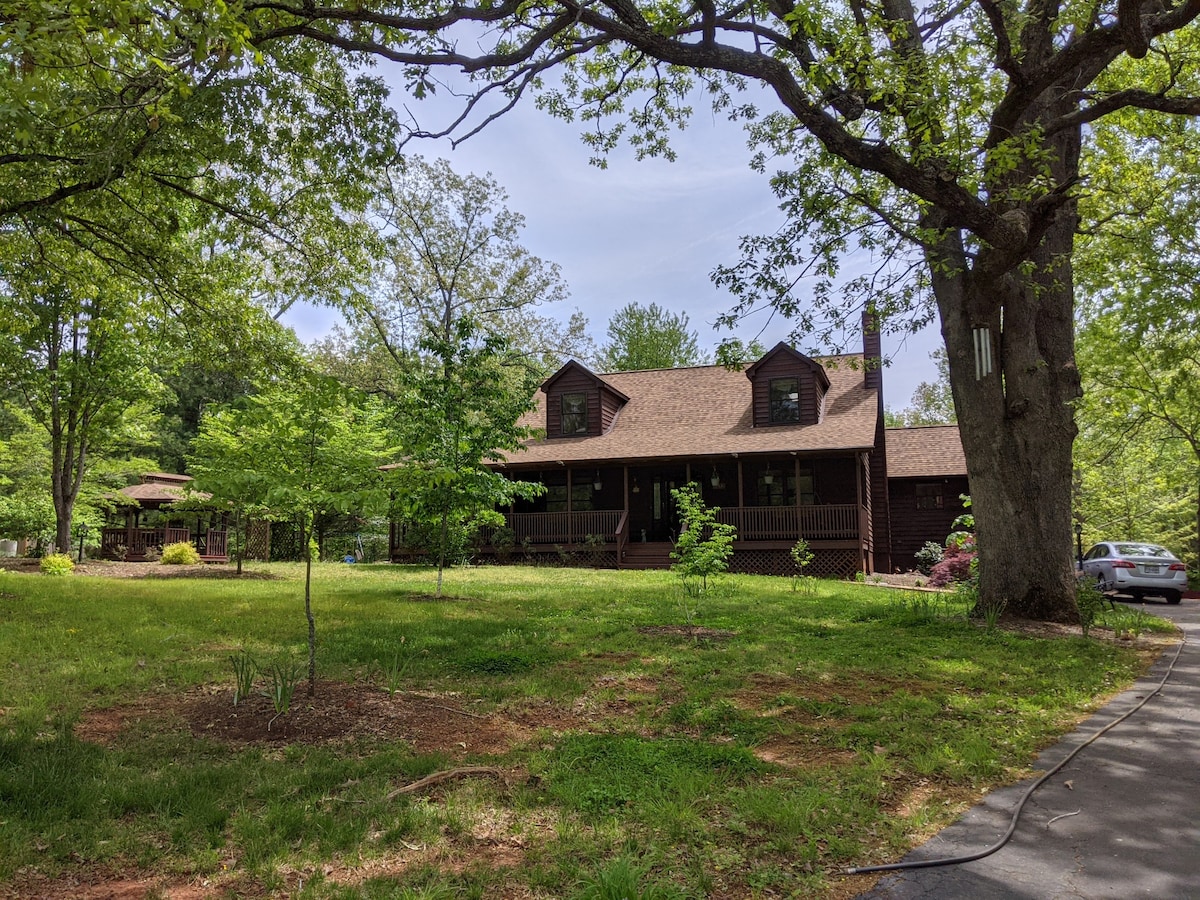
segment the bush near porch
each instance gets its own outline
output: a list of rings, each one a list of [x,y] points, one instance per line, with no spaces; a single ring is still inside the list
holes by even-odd
[[[0,572],[0,655],[10,663],[0,670],[0,789],[7,821],[0,833],[0,893],[52,895],[88,887],[141,886],[150,894],[203,883],[216,895],[332,897],[594,896],[618,880],[657,896],[851,896],[871,883],[838,875],[845,866],[893,859],[952,819],[987,788],[1024,775],[1035,753],[1144,668],[1136,647],[1069,636],[989,631],[970,621],[951,595],[919,595],[836,582],[819,582],[813,596],[797,597],[786,578],[730,576],[705,597],[689,630],[678,613],[679,585],[670,573],[503,567],[452,570],[441,601],[431,600],[432,571],[404,566],[320,564],[314,579],[320,689],[312,702],[298,692],[290,712],[275,719],[261,673],[252,698],[234,707],[232,659],[245,650],[263,671],[304,651],[305,634],[299,565],[252,565],[245,579],[46,577]],[[432,774],[453,773],[401,794]]]

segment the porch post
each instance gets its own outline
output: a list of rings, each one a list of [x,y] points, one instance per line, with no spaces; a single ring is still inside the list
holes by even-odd
[[[566,470],[567,480],[567,501],[566,506],[568,519],[567,520],[567,543],[570,544],[574,543],[573,491],[573,469],[568,466]]]
[[[867,536],[864,531],[865,517],[863,513],[864,507],[863,501],[864,495],[864,478],[869,477],[865,454],[855,454],[858,471],[855,479],[856,489],[856,515],[859,545],[860,569],[866,574],[870,569],[870,560],[868,559]]]

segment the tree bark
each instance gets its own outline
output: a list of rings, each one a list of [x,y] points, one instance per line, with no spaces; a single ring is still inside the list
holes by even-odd
[[[1077,622],[1072,555],[1072,446],[1076,431],[1073,405],[1082,393],[1074,356],[1073,303],[1070,256],[1075,228],[1074,209],[1063,209],[1029,258],[998,277],[979,274],[990,258],[985,250],[971,267],[957,234],[946,240],[931,267],[970,484],[978,550],[981,608],[1002,608],[1012,615],[1045,621]],[[984,372],[975,347],[982,336],[991,352],[992,371]]]
[[[305,608],[308,630],[308,695],[312,698],[315,694],[316,644],[315,618],[312,610],[311,597],[312,549],[312,533],[313,517],[311,513],[307,513],[302,516],[301,535],[304,549],[305,567]]]

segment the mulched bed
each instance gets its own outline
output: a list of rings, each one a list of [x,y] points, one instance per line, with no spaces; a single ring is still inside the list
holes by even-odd
[[[187,578],[277,580],[279,575],[244,568],[242,574],[238,574],[236,564],[204,563],[193,565],[164,565],[154,562],[122,562],[86,559],[83,563],[76,563],[73,574],[80,575],[125,578]],[[0,569],[26,574],[40,574],[40,560],[35,558],[0,558]]]

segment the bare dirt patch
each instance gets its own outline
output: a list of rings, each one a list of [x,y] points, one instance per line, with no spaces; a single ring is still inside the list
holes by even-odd
[[[391,695],[371,685],[320,681],[310,699],[301,685],[287,714],[278,716],[269,697],[254,694],[234,706],[232,688],[206,686],[178,695],[158,696],[86,714],[75,729],[79,738],[108,745],[134,720],[144,725],[147,720],[188,729],[193,735],[233,745],[337,744],[359,739],[404,740],[420,753],[442,752],[453,758],[469,755],[503,755],[532,736],[533,727],[498,716],[484,716],[465,708],[458,698],[407,692]]]
[[[497,777],[506,782],[523,775],[508,768],[458,766],[465,757],[502,755],[530,740],[542,729],[560,730],[585,723],[552,707],[523,709],[517,718],[469,709],[473,704],[456,695],[399,692],[391,695],[370,684],[320,681],[312,699],[299,690],[287,715],[277,716],[269,697],[253,695],[234,707],[231,687],[207,686],[176,695],[146,695],[130,703],[87,713],[75,727],[79,739],[112,746],[128,728],[178,729],[235,747],[342,744],[360,740],[405,741],[417,752],[444,754],[450,760],[445,770],[427,779],[432,787],[416,785],[423,796],[439,792],[444,784],[479,777]],[[528,839],[506,819],[507,811],[499,809],[477,820],[469,833],[435,844],[415,844],[375,859],[334,859],[316,868],[279,870],[285,885],[284,894],[274,893],[232,871],[219,877],[187,879],[84,866],[52,879],[34,871],[19,874],[9,886],[0,887],[0,899],[77,897],[86,900],[205,900],[216,897],[292,896],[316,876],[335,884],[354,886],[370,878],[398,875],[414,865],[433,865],[455,873],[474,867],[518,870],[524,862]],[[527,887],[502,896],[531,897]],[[415,785],[404,785],[397,794]]]
[[[22,872],[11,883],[0,888],[1,900],[61,900],[66,897],[75,900],[206,900],[213,897],[264,898],[270,894],[261,886],[239,876],[223,879],[198,878],[190,880],[124,872],[120,873],[99,867],[79,869],[54,880],[36,873]]]
[[[683,637],[699,641],[716,642],[726,642],[736,636],[736,632],[693,625],[663,625],[659,626],[642,626],[637,628],[638,633],[654,636]]]
[[[823,767],[847,766],[853,764],[859,755],[855,752],[848,750],[834,750],[814,743],[812,739],[800,736],[787,738],[781,737],[768,740],[752,748],[754,755],[765,762],[791,769],[809,769]]]

